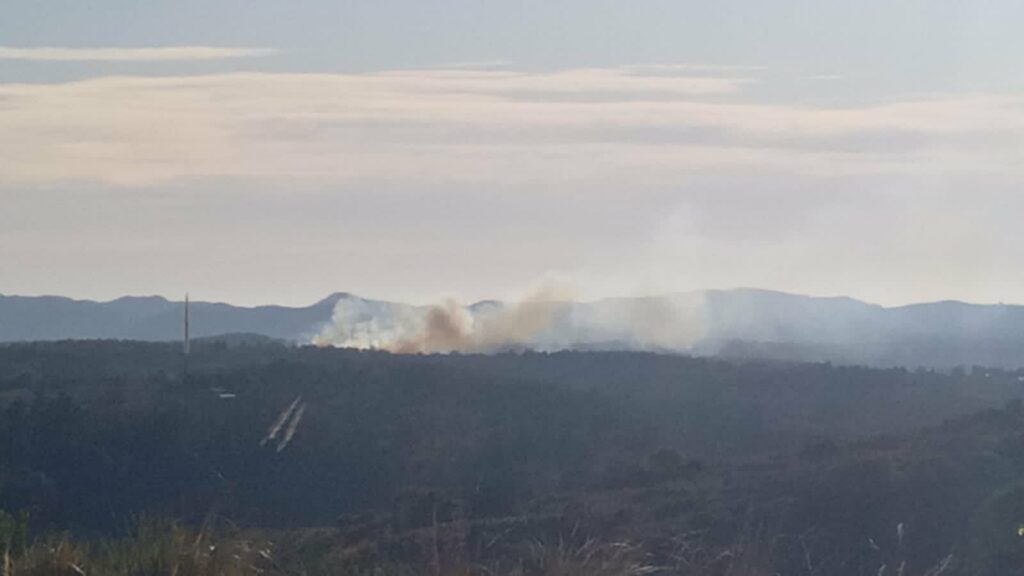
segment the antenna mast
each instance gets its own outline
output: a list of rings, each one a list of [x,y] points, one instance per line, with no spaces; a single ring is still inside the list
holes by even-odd
[[[190,336],[190,309],[189,294],[186,292],[184,307],[183,330],[183,361],[182,384],[187,383],[189,368],[189,358],[191,345]]]
[[[190,308],[189,295],[187,292],[185,296],[184,317],[184,327],[183,350],[184,355],[187,357],[190,352]]]

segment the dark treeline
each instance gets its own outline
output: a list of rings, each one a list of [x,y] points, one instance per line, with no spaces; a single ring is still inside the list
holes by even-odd
[[[240,342],[202,342],[195,347],[186,376],[179,346],[128,342],[73,342],[0,346],[0,509],[25,516],[34,533],[68,529],[90,537],[118,536],[138,513],[176,518],[197,527],[212,514],[292,543],[307,564],[360,541],[365,546],[345,562],[416,559],[418,531],[431,528],[437,553],[438,531],[483,555],[481,543],[568,539],[568,534],[635,543],[646,561],[680,573],[699,565],[711,571],[725,552],[786,574],[877,574],[880,566],[906,563],[905,574],[923,574],[947,560],[946,572],[1013,574],[1024,558],[1024,483],[1024,421],[1018,400],[1024,388],[1020,373],[974,368],[947,373],[774,362],[734,362],[640,353],[585,353],[419,356]]]

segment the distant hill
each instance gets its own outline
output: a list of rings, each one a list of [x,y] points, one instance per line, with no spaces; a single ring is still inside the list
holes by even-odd
[[[542,326],[503,349],[646,350],[744,358],[823,361],[846,364],[949,367],[978,365],[1012,367],[1024,366],[1024,305],[980,305],[949,301],[888,308],[844,297],[823,298],[752,289],[738,289],[635,298],[620,298],[586,302],[558,302],[544,308]],[[222,303],[192,302],[192,335],[197,338],[234,334],[254,335],[298,343],[309,343],[318,335],[329,334],[328,342],[341,345],[357,340],[370,346],[424,320],[429,307],[366,299],[347,293],[335,293],[307,307],[262,306],[240,307]],[[0,295],[0,342],[73,339],[121,339],[165,341],[181,339],[183,303],[159,297],[126,297],[104,303],[52,296],[32,297]],[[464,310],[475,319],[513,311],[516,306],[493,300],[470,305]]]
[[[1024,366],[1024,305],[982,305],[951,301],[918,304],[888,308],[847,298],[815,298],[767,291],[743,290],[707,292],[707,332],[695,352],[730,356],[822,361],[851,364],[948,367],[973,365],[1015,367]]]
[[[126,297],[108,302],[97,302],[53,296],[29,297],[0,295],[0,341],[58,340],[67,339],[124,339],[154,341],[167,341],[182,339],[184,303],[159,297]],[[233,334],[247,334],[292,341],[307,341],[331,318],[336,302],[350,295],[338,293],[306,307],[262,306],[247,308],[221,303],[191,302],[191,329],[193,337],[200,338]]]

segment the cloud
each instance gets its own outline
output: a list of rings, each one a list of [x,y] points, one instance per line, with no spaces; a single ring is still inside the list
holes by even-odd
[[[652,73],[672,74],[705,72],[706,73],[735,73],[739,72],[746,73],[758,72],[766,70],[766,67],[753,65],[732,65],[710,64],[688,63],[678,63],[676,64],[639,64],[629,65],[625,67],[627,69]]]
[[[79,48],[57,47],[18,47],[0,46],[0,60],[45,61],[135,62],[193,61],[229,59],[272,55],[278,53],[275,49],[198,46],[145,47],[131,48],[115,47]]]
[[[97,182],[110,185],[144,186],[197,178],[304,179],[332,184],[377,179],[437,183],[609,181],[668,184],[695,173],[733,173],[746,170],[817,176],[908,174],[932,177],[961,173],[1019,175],[1024,168],[1024,98],[987,94],[921,96],[857,106],[832,107],[757,101],[744,91],[758,81],[744,70],[714,75],[689,75],[685,67],[620,67],[528,72],[500,69],[417,69],[358,74],[243,73],[164,77],[104,77],[59,84],[0,84],[0,183]]]
[[[491,69],[506,69],[514,67],[515,63],[509,60],[466,60],[464,61],[457,61],[447,62],[432,66],[424,67],[427,69],[463,69],[461,70],[472,69],[482,70]]]

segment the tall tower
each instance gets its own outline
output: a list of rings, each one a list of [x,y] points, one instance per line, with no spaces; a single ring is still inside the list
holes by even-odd
[[[184,315],[183,351],[184,355],[188,356],[190,352],[190,308],[189,295],[187,292],[185,296]]]
[[[183,336],[182,349],[183,353],[182,378],[182,386],[187,385],[189,373],[189,358],[191,345],[190,336],[190,306],[188,293],[186,293],[184,307],[183,330]]]

